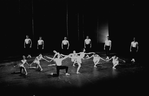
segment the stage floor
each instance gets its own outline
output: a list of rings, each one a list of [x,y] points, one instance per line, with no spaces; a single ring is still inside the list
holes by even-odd
[[[71,75],[67,76],[65,74],[65,70],[61,70],[60,72],[60,76],[58,77],[54,77],[50,74],[52,73],[56,73],[56,69],[55,66],[49,66],[47,65],[51,64],[55,62],[52,62],[49,63],[45,61],[41,61],[41,65],[43,69],[43,71],[41,72],[33,68],[28,68],[28,66],[26,65],[28,73],[28,75],[26,76],[21,76],[19,72],[19,68],[18,67],[14,67],[18,62],[19,61],[8,62],[1,64],[0,65],[0,84],[2,89],[7,92],[9,90],[14,90],[14,93],[11,94],[16,94],[16,92],[24,92],[25,89],[27,91],[26,92],[22,94],[32,94],[31,96],[33,96],[33,94],[36,94],[35,96],[48,92],[51,93],[51,92],[55,93],[55,94],[60,92],[56,91],[57,90],[71,92],[82,92],[83,89],[85,93],[86,92],[89,92],[91,89],[94,93],[95,89],[97,91],[103,89],[101,90],[106,90],[114,88],[118,88],[117,90],[121,90],[119,88],[123,87],[128,85],[130,88],[129,84],[133,85],[132,86],[136,85],[134,82],[136,79],[138,82],[138,78],[140,81],[142,77],[140,77],[144,69],[143,66],[132,64],[128,62],[124,63],[121,63],[118,67],[117,65],[117,69],[112,69],[112,63],[110,62],[100,61],[101,65],[100,63],[95,69],[93,64],[92,59],[84,60],[80,69],[80,74],[76,74],[77,65],[74,67],[69,57],[63,61],[63,64],[69,66],[68,73]],[[34,59],[34,57],[32,57],[29,61],[30,64]],[[138,85],[139,83],[136,84]],[[27,95],[22,95],[25,96]]]

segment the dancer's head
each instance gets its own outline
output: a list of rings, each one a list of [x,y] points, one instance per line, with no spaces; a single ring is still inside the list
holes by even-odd
[[[42,54],[39,54],[38,58],[39,56],[39,58],[42,57]]]
[[[89,36],[86,36],[86,39],[89,39]]]
[[[133,41],[135,41],[135,37],[133,37]]]
[[[26,39],[30,38],[28,37],[30,36],[26,35]]]
[[[42,37],[39,37],[39,40],[42,40]]]
[[[107,36],[107,40],[109,40],[109,36]]]
[[[73,53],[76,53],[75,49],[74,51],[73,49]]]
[[[56,50],[53,50],[54,53],[57,53]]]
[[[22,55],[23,59],[27,58],[23,55],[23,57]]]
[[[98,57],[99,55],[98,54],[94,54],[94,57]]]
[[[67,40],[67,37],[64,37],[64,40]]]
[[[87,50],[83,49],[83,53],[84,52]]]

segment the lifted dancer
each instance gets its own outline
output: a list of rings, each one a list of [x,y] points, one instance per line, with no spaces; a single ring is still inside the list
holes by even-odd
[[[137,53],[139,48],[138,43],[135,39],[135,37],[134,37],[132,42],[131,43],[130,47],[131,57],[132,59],[130,60],[134,63],[136,58],[134,57],[136,57],[136,53]]]
[[[61,58],[62,54],[58,53],[59,52],[54,51],[56,55],[52,58],[47,56],[45,57],[52,60],[56,63],[54,64],[50,64],[47,66],[51,66],[55,65],[56,67],[57,72],[56,76],[59,76],[59,73],[60,69],[65,69],[66,70],[66,74],[64,75],[70,75],[68,72],[68,66],[66,66],[62,65],[62,61],[70,56],[66,56],[62,58],[62,56]],[[65,55],[63,55],[63,56],[64,56]],[[52,74],[53,76],[53,73]]]

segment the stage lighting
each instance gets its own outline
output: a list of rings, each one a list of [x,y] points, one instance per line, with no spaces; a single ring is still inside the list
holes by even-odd
[[[107,37],[108,35],[109,37],[109,31],[107,23],[106,25],[102,25],[98,27],[100,28],[97,30],[97,39],[98,43],[104,43]]]

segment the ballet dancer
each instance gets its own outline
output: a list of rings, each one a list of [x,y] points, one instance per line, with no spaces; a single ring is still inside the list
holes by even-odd
[[[74,65],[77,61],[77,57],[78,55],[74,49],[73,53],[69,54],[70,59],[71,57],[71,62],[73,62],[73,66],[76,66]]]
[[[76,53],[74,50],[72,55],[71,53],[70,56],[72,63],[73,61],[73,65],[74,67],[76,63],[78,65],[76,73],[79,74],[80,72],[79,71],[81,67],[82,61],[82,59],[83,61],[86,54],[91,54],[89,53],[85,53],[85,49],[83,49],[83,52]]]
[[[42,69],[40,62],[42,60],[46,60],[44,61],[50,62],[41,55],[43,54],[39,54],[39,57],[38,55],[30,65],[30,68],[36,68],[40,70],[41,71],[43,71],[43,67]],[[37,65],[36,67],[31,67],[33,63]]]
[[[29,53],[31,50],[30,50],[32,46],[32,40],[28,37],[30,36],[26,35],[26,39],[24,41],[24,48],[27,55],[28,55],[27,58],[31,58],[31,54],[30,56]]]
[[[44,41],[41,36],[40,38],[39,36],[39,40],[37,42],[37,48],[39,51],[39,53],[42,53],[42,51],[44,48]]]
[[[66,55],[68,56],[64,55],[63,56],[66,56],[62,58],[62,56],[63,55],[58,52],[54,51],[56,55],[52,58],[47,56],[45,57],[52,60],[56,63],[54,64],[50,64],[47,66],[56,66],[57,74],[55,75],[59,76],[59,73],[60,69],[65,69],[66,71],[65,75],[70,75],[68,72],[68,66],[66,66],[62,65],[62,61],[70,56]],[[53,75],[53,74],[54,73],[50,74]]]
[[[90,57],[87,55],[91,54],[95,54],[95,52],[88,52],[87,54],[85,49],[83,49],[83,51],[76,54],[80,55],[81,59],[83,60],[88,57]]]
[[[137,53],[139,48],[138,43],[135,39],[135,37],[134,37],[132,42],[131,43],[130,47],[131,57],[132,59],[131,60],[134,64],[135,60],[136,54]]]
[[[76,62],[78,66],[77,69],[76,73],[79,74],[80,72],[79,71],[81,67],[82,60],[82,56],[81,55],[77,55],[79,56],[76,56],[76,59],[74,63],[73,62],[73,66]]]
[[[100,64],[99,61],[100,63],[100,60],[106,61],[106,62],[108,61],[104,59],[97,54],[93,54],[92,56],[87,58],[88,59],[93,58],[94,66],[95,67],[97,67],[97,64]]]
[[[67,37],[64,37],[64,40],[62,40],[61,47],[65,54],[67,54],[67,52],[69,48],[70,45],[68,39],[67,41]]]
[[[112,60],[113,67],[111,68],[116,69],[116,66],[119,65],[120,60],[124,62],[126,61],[124,60],[123,60],[116,56],[112,56],[108,61]]]
[[[24,64],[28,64],[28,63],[24,55],[23,56],[23,60],[22,58],[21,63],[18,64],[18,65],[20,69],[20,73],[23,74],[23,72],[25,76],[26,75],[28,74],[26,69],[24,65]]]
[[[88,53],[89,51],[89,50],[92,46],[91,40],[88,35],[87,37],[86,35],[86,39],[84,41],[84,48],[85,48]]]

